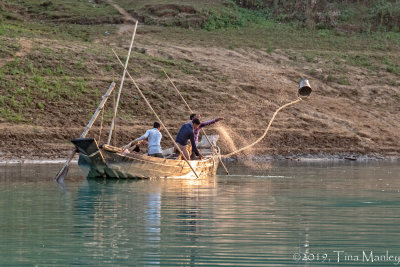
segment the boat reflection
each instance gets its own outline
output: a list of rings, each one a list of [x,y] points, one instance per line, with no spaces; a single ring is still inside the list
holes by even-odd
[[[352,255],[363,250],[389,249],[400,252],[398,237],[398,215],[400,184],[398,164],[353,164],[339,165],[335,163],[323,164],[304,164],[292,167],[291,163],[268,171],[250,171],[246,168],[229,168],[234,175],[228,176],[220,175],[208,180],[179,180],[167,179],[145,180],[100,180],[86,179],[81,175],[75,177],[72,168],[64,191],[57,190],[52,180],[54,171],[47,175],[39,176],[43,168],[28,170],[0,168],[0,222],[2,226],[0,248],[0,266],[46,265],[63,266],[151,266],[189,266],[193,265],[216,266],[226,265],[261,266],[316,265],[305,262],[294,261],[293,254],[329,253],[343,248]]]
[[[113,255],[116,259],[128,252],[137,260],[138,264],[151,265],[163,265],[161,252],[168,250],[171,255],[175,253],[176,258],[180,258],[182,254],[181,247],[185,247],[185,259],[181,259],[179,264],[185,265],[195,261],[202,226],[206,228],[210,221],[204,219],[209,218],[210,214],[202,215],[201,209],[202,197],[214,197],[216,193],[216,184],[215,178],[193,180],[181,179],[132,180],[86,179],[79,185],[73,216],[79,220],[76,224],[75,232],[86,236],[83,246],[89,254],[96,251],[102,255]],[[175,245],[171,243],[171,239],[178,241]],[[213,213],[211,207],[205,211]]]

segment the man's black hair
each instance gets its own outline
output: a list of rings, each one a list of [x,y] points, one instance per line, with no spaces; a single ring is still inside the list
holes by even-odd
[[[200,120],[197,118],[193,119],[192,122],[194,124],[196,124],[200,125]]]
[[[190,116],[190,120],[193,120],[194,118],[197,114],[191,114]]]
[[[160,127],[160,123],[156,122],[154,122],[153,128],[159,128]]]

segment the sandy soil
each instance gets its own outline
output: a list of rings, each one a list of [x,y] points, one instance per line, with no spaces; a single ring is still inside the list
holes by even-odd
[[[248,50],[231,51],[219,48],[185,47],[164,44],[162,49],[157,45],[149,45],[143,46],[150,55],[189,60],[205,69],[211,69],[196,79],[192,76],[171,78],[181,91],[193,91],[188,101],[196,112],[203,113],[203,120],[223,116],[226,120],[206,129],[210,134],[217,133],[221,136],[219,143],[224,154],[249,144],[261,136],[274,111],[280,106],[297,98],[298,81],[305,75],[301,70],[290,66],[290,61],[278,52],[273,54]],[[301,154],[324,155],[353,155],[400,156],[400,147],[398,143],[400,136],[399,106],[391,97],[392,89],[383,90],[372,78],[368,80],[361,80],[349,88],[338,89],[331,87],[322,81],[310,78],[314,90],[311,96],[303,101],[282,111],[277,117],[268,135],[259,145],[249,151],[244,155],[255,155],[276,154],[290,156]],[[76,125],[76,116],[70,118],[53,106],[52,117],[47,122],[37,126],[0,123],[1,151],[0,158],[6,159],[15,158],[57,158],[65,156],[72,148],[68,140],[81,134],[87,121]],[[149,114],[138,118],[133,125],[119,121],[117,145],[122,145],[141,134],[155,118]],[[184,122],[187,112],[184,105],[173,91],[166,79],[163,84],[171,89],[171,99],[167,99],[174,107],[166,114],[160,114],[166,125],[171,125],[170,130],[176,133],[180,123]],[[151,77],[141,77],[138,81],[143,85],[149,82],[154,84],[149,88],[158,87]],[[216,74],[214,70],[218,70],[217,74],[225,78],[220,81],[206,77]],[[99,129],[98,124],[93,127],[92,135],[97,137]],[[346,94],[354,89],[358,91],[357,98]],[[375,96],[369,93],[375,88],[379,88],[379,95]],[[171,145],[164,132],[164,147]],[[276,57],[281,59],[281,65],[275,65]],[[67,122],[64,127],[58,118]],[[127,90],[134,90],[127,82]]]
[[[132,28],[136,21],[136,19],[134,18],[126,11],[114,2],[111,0],[107,0],[108,3],[118,10],[118,12],[122,15],[123,19],[123,24],[119,26],[119,30],[118,33],[121,34],[134,30]]]
[[[147,34],[139,34],[136,39],[135,47],[150,56],[189,62],[199,69],[196,73],[177,76],[171,73],[172,80],[185,96],[195,112],[202,114],[203,120],[224,116],[225,120],[206,129],[209,134],[219,134],[222,154],[226,154],[255,141],[264,131],[274,111],[280,106],[297,98],[298,83],[302,77],[308,77],[307,72],[310,67],[293,63],[286,54],[279,50],[269,53],[253,49],[242,49],[230,50],[216,47],[180,46],[165,42],[161,43]],[[373,158],[400,158],[400,106],[398,102],[399,89],[381,82],[385,79],[397,79],[388,72],[384,78],[381,74],[362,75],[362,70],[354,67],[350,79],[350,85],[331,85],[326,82],[323,69],[317,69],[317,75],[309,78],[314,90],[311,96],[279,113],[266,138],[256,146],[240,156],[251,156],[258,159],[271,159],[267,155],[278,155],[282,158],[295,159],[299,157],[337,158],[342,157],[368,155]],[[85,110],[81,107],[59,103],[47,107],[47,117],[33,125],[16,124],[0,121],[0,160],[6,161],[12,159],[58,159],[67,156],[73,147],[69,140],[80,135],[88,121],[81,120],[88,117],[95,110]],[[173,135],[187,119],[189,113],[166,79],[143,75],[136,80],[144,90],[162,92],[163,99],[157,98],[153,102],[162,103],[163,109],[156,108]],[[113,144],[120,146],[141,135],[153,123],[154,119],[144,104],[131,111],[134,114],[130,120],[118,118],[117,136]],[[22,50],[15,56],[22,57],[28,55],[32,44],[31,40],[21,40]],[[120,31],[128,36],[133,29],[128,24],[123,24]],[[88,136],[98,138],[99,125],[98,122]],[[170,147],[172,143],[164,131],[163,148]],[[108,129],[103,127],[100,143],[105,142]],[[134,94],[134,87],[127,83],[126,90]],[[127,21],[134,19],[122,10],[121,14],[127,17]]]
[[[33,43],[32,40],[26,39],[20,39],[19,42],[21,47],[19,51],[15,54],[15,57],[23,57],[27,55],[31,51]],[[14,57],[9,57],[7,58],[0,58],[0,68],[2,67],[9,62],[14,60]]]

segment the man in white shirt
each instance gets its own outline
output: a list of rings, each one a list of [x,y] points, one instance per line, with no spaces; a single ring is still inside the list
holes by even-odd
[[[160,144],[162,138],[161,129],[161,125],[157,122],[155,122],[152,129],[147,130],[145,134],[132,142],[132,143],[136,143],[142,140],[147,139],[148,141],[148,155],[150,156],[163,158],[161,145]]]

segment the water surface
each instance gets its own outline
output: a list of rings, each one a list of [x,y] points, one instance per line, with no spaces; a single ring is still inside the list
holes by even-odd
[[[221,174],[204,180],[88,180],[81,176],[80,170],[75,166],[71,170],[63,185],[56,185],[52,180],[60,165],[0,165],[0,266],[223,266],[395,266],[399,260],[400,254],[400,164],[376,162],[365,163],[349,162],[310,163],[298,162],[275,162],[268,164],[228,165],[231,176]]]

